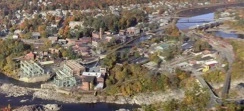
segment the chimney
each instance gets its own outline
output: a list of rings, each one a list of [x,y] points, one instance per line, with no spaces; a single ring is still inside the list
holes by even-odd
[[[103,32],[101,27],[100,29],[99,34],[100,39],[102,39]]]

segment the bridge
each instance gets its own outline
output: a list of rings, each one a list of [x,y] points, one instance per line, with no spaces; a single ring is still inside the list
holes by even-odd
[[[194,30],[194,29],[201,30],[205,30],[209,28],[212,28],[217,27],[223,24],[223,21],[219,20],[218,20],[216,21],[215,21],[207,23],[203,23],[203,24],[190,27],[189,29]]]

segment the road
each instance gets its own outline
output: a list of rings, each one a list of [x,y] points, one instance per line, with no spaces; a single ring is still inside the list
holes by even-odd
[[[197,33],[194,31],[190,32],[192,33],[188,33],[184,35],[191,36],[195,36],[200,38],[203,40],[208,42],[213,48],[219,52],[219,54],[222,58],[226,58],[229,64],[229,68],[227,72],[226,70],[226,77],[224,85],[222,92],[221,97],[218,97],[218,96],[214,91],[212,87],[206,82],[202,76],[201,78],[201,72],[198,72],[192,69],[191,70],[191,71],[198,81],[201,83],[202,87],[209,89],[211,98],[210,103],[211,106],[215,106],[217,104],[223,104],[224,99],[229,102],[234,102],[241,103],[239,102],[244,100],[242,99],[226,99],[229,91],[231,80],[231,72],[232,68],[231,67],[235,59],[235,57],[232,45],[231,45],[227,42],[222,39],[217,38],[211,35],[206,35],[201,33]]]
[[[231,74],[232,68],[231,68],[233,63],[235,59],[235,57],[232,45],[222,39],[217,38],[211,35],[206,35],[194,33],[192,34],[196,35],[206,41],[215,49],[221,54],[219,55],[223,57],[221,58],[226,58],[226,59],[228,62],[228,71],[226,71],[226,76],[225,80],[224,85],[221,96],[223,97],[221,98],[227,98],[228,93],[230,88],[231,80]]]

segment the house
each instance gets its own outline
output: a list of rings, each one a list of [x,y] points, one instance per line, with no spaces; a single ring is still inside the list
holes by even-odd
[[[20,30],[16,30],[15,29],[14,34],[17,35],[21,34],[22,31]]]
[[[66,44],[67,44],[67,40],[63,39],[58,39],[57,43],[59,44],[63,44],[61,45]]]
[[[13,39],[18,39],[19,37],[19,35],[14,34],[13,37]]]
[[[41,36],[42,35],[38,32],[32,32],[32,38],[35,39],[39,39]]]
[[[73,29],[76,27],[84,27],[83,24],[83,22],[79,21],[71,21],[69,22],[69,26],[72,30]]]
[[[24,58],[26,60],[34,60],[35,58],[35,54],[33,52],[29,52],[31,53],[26,54]]]
[[[80,44],[72,46],[73,51],[78,54],[84,56],[89,56],[90,54],[90,47],[87,46],[82,44]]]
[[[119,35],[126,35],[126,31],[124,30],[120,30],[119,33]]]
[[[217,62],[219,61],[213,60],[208,60],[210,61],[206,61],[204,64],[208,66],[213,66],[219,63]]]
[[[52,44],[56,43],[58,41],[58,37],[56,36],[49,36],[48,39],[49,40],[53,43]]]
[[[169,44],[165,43],[164,43],[162,44],[161,44],[155,47],[156,50],[161,51],[162,51],[169,48]]]
[[[135,35],[140,33],[140,29],[135,27],[129,27],[128,29],[127,27],[126,33],[130,35]]]
[[[60,51],[60,49],[50,48],[49,47],[49,52],[52,54],[59,53]]]
[[[100,41],[101,43],[101,40],[99,39],[92,39],[92,46],[97,47],[98,47]]]
[[[92,41],[91,37],[81,37],[83,38],[79,38],[79,40],[75,39],[66,39],[68,43],[69,46],[74,45],[78,45],[91,43]]]
[[[193,47],[194,43],[194,41],[189,41],[187,42],[183,44],[182,44],[181,48],[183,51],[186,50],[191,49]]]

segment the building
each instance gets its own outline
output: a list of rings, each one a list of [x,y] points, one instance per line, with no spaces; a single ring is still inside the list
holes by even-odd
[[[84,70],[85,72],[85,67],[76,62],[77,61],[71,60],[67,60],[69,61],[66,61],[64,65],[64,69],[65,69],[70,73],[74,75],[76,75],[80,76],[81,75]]]
[[[99,30],[99,32],[92,32],[92,38],[101,39],[103,38],[103,31],[101,27]]]
[[[93,90],[98,90],[103,89],[104,85],[104,79],[106,72],[106,68],[96,67],[92,67],[94,68],[90,68],[88,72],[83,72],[81,76],[80,76],[82,84],[81,84],[80,88],[83,90],[87,90],[87,91],[91,90],[95,89]]]
[[[20,69],[22,73],[21,73],[20,77],[32,77],[39,76],[44,74],[44,69],[36,63],[33,61],[21,61],[20,64]]]
[[[119,35],[126,35],[126,31],[124,30],[120,30],[119,33]]]
[[[208,60],[210,61],[206,61],[205,64],[205,65],[210,66],[214,66],[219,63],[217,62],[219,61],[213,60]]]
[[[83,90],[89,91],[89,90],[93,89],[95,82],[95,77],[93,76],[86,76],[82,78],[82,84],[80,88]]]
[[[92,41],[92,46],[97,47],[99,46],[99,42],[101,42],[101,40],[99,39],[93,38]]]
[[[72,46],[70,45],[74,45],[87,44],[92,42],[92,41],[91,37],[81,37],[83,38],[79,38],[79,40],[75,39],[66,39],[68,43],[67,45]]]
[[[58,41],[58,37],[56,36],[49,36],[48,38],[52,43],[53,44],[57,42]]]
[[[90,56],[90,47],[89,47],[85,45],[75,45],[73,46],[72,47],[73,51],[78,54],[84,56]]]
[[[20,30],[15,30],[14,33],[16,35],[20,35],[22,31]]]
[[[42,35],[38,32],[32,32],[32,38],[35,39],[39,39],[41,36]]]
[[[76,27],[83,27],[83,22],[77,21],[71,21],[69,22],[69,26],[72,30],[73,29]]]
[[[162,43],[164,44],[161,44],[155,47],[156,50],[158,51],[162,51],[168,49],[170,45],[166,43]]]
[[[127,33],[127,34],[131,35],[135,35],[140,33],[140,29],[135,27],[129,27],[129,29],[128,27],[126,31]]]
[[[193,47],[194,43],[194,41],[189,41],[187,42],[183,44],[182,44],[181,48],[183,51],[186,50],[191,49]]]
[[[26,54],[24,58],[26,60],[34,60],[35,58],[35,54],[33,52],[29,52],[31,53]]]
[[[38,64],[31,60],[32,61],[20,61],[20,69],[19,78],[20,76],[19,80],[26,82],[37,82],[44,81],[48,80],[51,76],[47,71],[47,74],[44,70],[44,68],[43,68]]]
[[[18,39],[19,37],[19,35],[15,34],[13,35],[13,39]]]
[[[73,76],[72,71],[68,67],[64,65],[63,68],[63,69],[57,71],[56,73],[56,77],[54,79],[54,84],[59,87],[72,87],[77,85],[77,82],[75,77]]]

